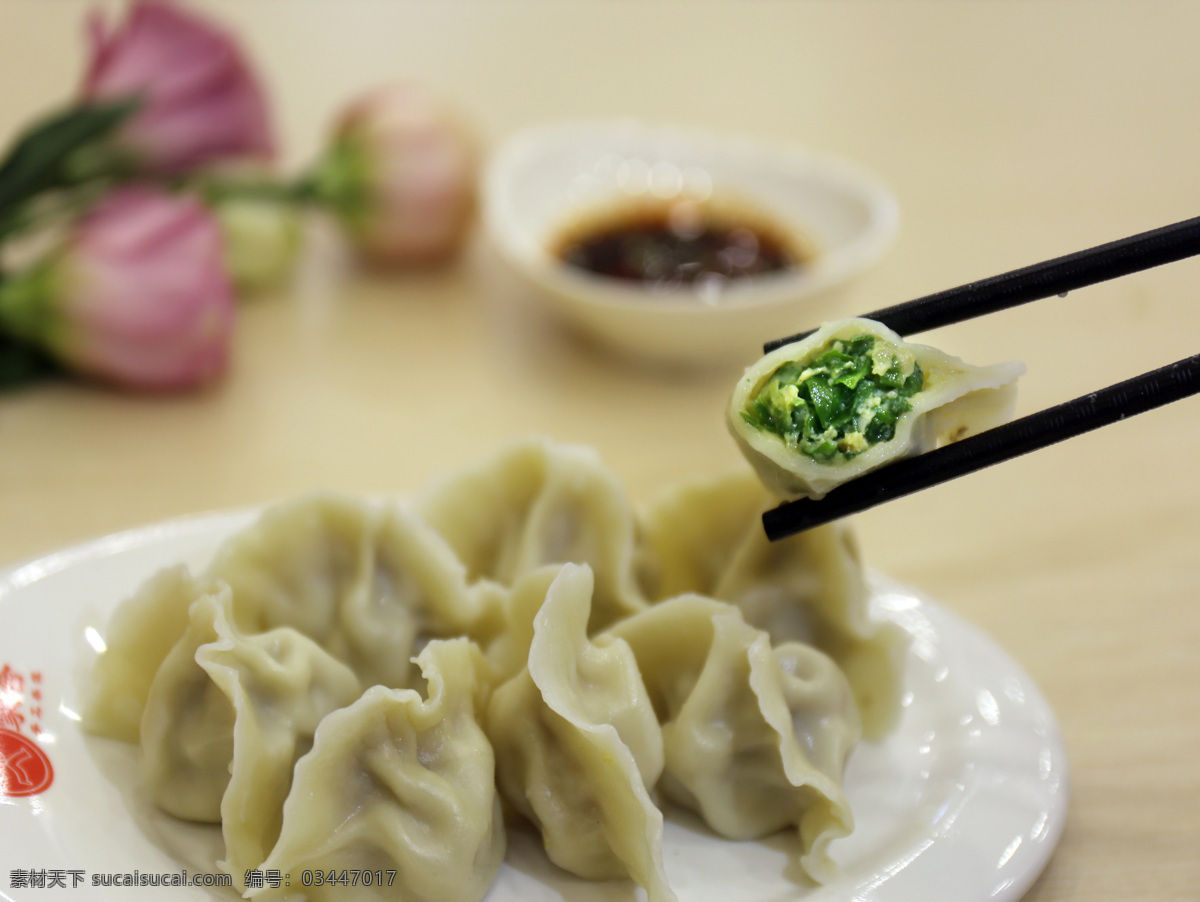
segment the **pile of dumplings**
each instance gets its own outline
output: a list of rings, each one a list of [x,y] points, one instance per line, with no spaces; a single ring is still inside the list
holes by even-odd
[[[114,613],[83,721],[90,733],[139,744],[141,776],[148,795],[171,816],[222,825],[226,856],[219,862],[247,899],[344,899],[342,886],[299,886],[302,871],[393,871],[395,880],[353,889],[354,898],[476,902],[488,892],[505,855],[505,817],[532,822],[554,864],[585,879],[632,878],[653,902],[675,900],[662,868],[663,805],[693,810],[719,836],[742,840],[792,829],[801,866],[818,882],[831,876],[827,845],[854,826],[841,783],[846,759],[859,738],[885,735],[898,716],[904,633],[867,617],[868,592],[853,541],[843,526],[822,527],[773,545],[763,538],[758,515],[772,502],[750,471],[673,487],[638,513],[592,450],[530,440],[432,488],[410,505],[317,494],[277,506],[225,543],[202,574],[178,566],[155,575]],[[246,886],[247,870],[290,874],[291,886]]]

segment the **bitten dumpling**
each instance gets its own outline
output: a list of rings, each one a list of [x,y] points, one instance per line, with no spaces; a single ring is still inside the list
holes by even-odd
[[[769,633],[774,644],[797,640],[815,646],[834,659],[848,678],[861,714],[864,734],[868,739],[880,739],[893,727],[901,712],[902,679],[907,641],[905,633],[893,623],[871,619],[869,608],[870,593],[852,531],[841,522],[816,528],[773,543],[765,539],[760,516],[774,502],[751,472],[746,470],[673,486],[651,501],[642,513],[640,572],[648,597],[655,600],[693,592],[737,605],[748,623]]]
[[[634,512],[621,486],[592,449],[530,440],[509,448],[486,463],[435,485],[418,503],[418,511],[447,541],[465,564],[471,580],[486,579],[511,588],[521,576],[546,564],[587,563],[595,577],[595,590],[590,627],[594,631],[644,606],[633,574]]]
[[[847,319],[825,324],[808,338],[776,349],[748,368],[735,387],[728,408],[727,421],[731,434],[768,489],[783,499],[821,498],[834,487],[902,457],[920,453],[987,429],[1008,419],[1015,403],[1016,380],[1025,370],[1019,362],[977,367],[928,346],[909,343],[881,324],[867,319]]]
[[[660,786],[668,798],[700,814],[715,831],[730,839],[755,839],[794,825],[801,841],[801,863],[814,879],[827,880],[833,870],[825,852],[830,841],[849,834],[854,824],[841,784],[846,759],[859,737],[859,718],[850,689],[834,662],[817,650],[794,642],[773,649],[768,634],[747,625],[734,606],[687,594],[658,604],[614,626],[609,635],[625,640],[632,649],[662,726],[666,764]]]
[[[589,568],[568,563],[549,587],[535,621],[527,668],[496,690],[488,709],[487,728],[496,750],[498,786],[508,802],[541,830],[549,859],[564,869],[587,879],[631,878],[646,889],[650,902],[674,902],[662,868],[662,815],[652,803],[648,790],[657,780],[664,764],[661,731],[628,644],[608,637],[590,643],[586,633],[593,582]]]
[[[354,704],[329,714],[317,729],[313,749],[297,762],[292,790],[284,806],[282,833],[262,868],[291,874],[291,887],[251,889],[246,896],[259,901],[305,897],[311,902],[402,899],[417,902],[478,902],[491,886],[504,856],[505,838],[499,799],[495,791],[493,750],[477,721],[486,703],[487,683],[481,676],[486,666],[479,649],[467,639],[432,640],[416,659],[429,690],[425,699],[415,690],[372,687]],[[303,872],[360,871],[359,884],[351,888],[334,884],[299,886]]]

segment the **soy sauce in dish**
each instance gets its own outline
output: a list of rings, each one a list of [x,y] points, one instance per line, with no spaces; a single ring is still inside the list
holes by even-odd
[[[563,231],[556,245],[556,255],[567,264],[598,275],[647,286],[658,292],[684,287],[710,289],[750,277],[798,270],[811,261],[813,254],[809,243],[772,222],[769,218],[740,205],[716,207],[689,201],[631,204],[586,217]]]

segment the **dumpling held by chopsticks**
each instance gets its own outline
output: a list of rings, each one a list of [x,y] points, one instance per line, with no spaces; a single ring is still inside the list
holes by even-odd
[[[921,453],[998,425],[1010,417],[1015,403],[1016,381],[1025,371],[1023,364],[1012,362],[979,368],[931,347],[907,342],[882,324],[866,319],[848,319],[827,323],[806,339],[776,349],[748,368],[735,388],[728,410],[728,425],[741,450],[769,489],[782,498],[820,498],[837,486],[899,458]]]

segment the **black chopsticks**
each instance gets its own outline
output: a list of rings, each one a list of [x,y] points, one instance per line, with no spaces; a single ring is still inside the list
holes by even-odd
[[[802,499],[786,503],[763,514],[764,530],[773,541],[976,471],[1200,392],[1200,354],[926,453],[889,464],[835,488],[820,500]],[[939,327],[1200,254],[1200,221],[1199,217],[867,314],[902,335]],[[809,332],[766,343],[765,352],[804,338]]]
[[[1076,289],[1200,254],[1200,216],[982,280],[970,283],[867,314],[865,318],[877,321],[903,336],[951,324],[1037,300],[1063,294]],[[811,331],[767,342],[764,346],[764,354],[807,337]]]
[[[819,501],[804,499],[788,502],[763,514],[763,524],[769,539],[773,541],[1013,458],[1200,392],[1200,354],[1151,372],[920,455],[896,461],[835,488]]]

